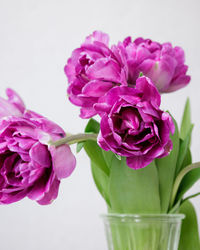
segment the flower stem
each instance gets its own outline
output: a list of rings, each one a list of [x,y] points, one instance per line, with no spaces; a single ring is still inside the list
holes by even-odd
[[[76,143],[85,141],[90,140],[96,141],[97,139],[97,134],[91,133],[81,133],[79,134],[67,136],[59,140],[55,141],[50,141],[50,144],[55,146],[56,147],[60,146],[64,144],[68,144],[69,145],[74,144]]]

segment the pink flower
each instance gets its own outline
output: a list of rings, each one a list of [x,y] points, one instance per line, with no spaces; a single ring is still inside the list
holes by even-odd
[[[190,76],[186,75],[188,67],[184,63],[184,51],[179,47],[172,47],[171,43],[162,43],[154,42],[149,39],[137,38],[133,43],[130,37],[126,38],[122,43],[120,42],[110,48],[108,46],[109,39],[108,35],[99,31],[95,31],[92,35],[88,36],[80,48],[75,49],[72,54],[65,67],[65,72],[68,78],[69,84],[68,90],[69,100],[74,104],[81,107],[81,110],[80,114],[81,118],[89,118],[97,114],[94,108],[95,104],[102,101],[103,96],[112,88],[116,86],[135,86],[137,79],[141,73],[151,79],[161,93],[173,92],[187,85],[190,80]]]
[[[95,109],[99,112],[101,116],[100,131],[98,139],[98,145],[107,151],[110,150],[119,155],[127,157],[127,165],[134,169],[144,168],[156,158],[167,156],[172,148],[172,143],[170,139],[170,132],[174,133],[174,125],[169,114],[164,112],[159,108],[160,104],[160,95],[151,80],[145,77],[141,77],[136,80],[136,84],[135,88],[126,86],[120,86],[112,88],[105,96],[103,101],[95,105]]]
[[[125,74],[124,69],[124,65],[115,57],[111,51],[108,46],[109,38],[107,34],[98,31],[94,31],[92,35],[88,36],[85,41],[80,48],[74,50],[71,57],[68,61],[65,67],[65,72],[68,78],[69,84],[68,90],[69,100],[74,104],[81,107],[81,112],[80,116],[83,118],[89,118],[97,114],[95,110],[94,111],[93,105],[98,102],[101,97],[112,87],[121,84],[126,84]]]
[[[128,66],[128,80],[127,80],[129,84],[135,84],[135,82],[138,77],[141,71],[145,76],[149,77],[152,81],[157,87],[160,93],[172,92],[186,86],[190,81],[190,76],[186,75],[188,67],[184,63],[185,59],[183,49],[177,46],[173,48],[171,43],[165,43],[161,44],[157,42],[154,42],[149,39],[138,38],[133,42],[131,42],[131,38],[129,37],[124,40],[124,43],[119,43],[117,47],[125,53]]]
[[[7,89],[8,101],[0,97],[0,204],[8,204],[20,200],[26,196],[42,205],[51,203],[57,196],[60,183],[60,180],[69,176],[75,168],[76,161],[68,145],[63,145],[57,148],[49,144],[49,140],[56,140],[65,136],[65,132],[57,125],[42,116],[30,111],[26,111],[24,104],[20,97],[12,90]]]

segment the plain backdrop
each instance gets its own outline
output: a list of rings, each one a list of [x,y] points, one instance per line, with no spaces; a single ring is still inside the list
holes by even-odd
[[[135,38],[140,36],[161,42],[171,41],[174,46],[178,45],[184,48],[186,55],[186,62],[189,66],[189,73],[192,77],[190,85],[186,88],[174,93],[163,96],[162,107],[166,110],[170,110],[179,123],[187,96],[191,98],[192,116],[195,127],[193,133],[192,151],[194,161],[200,160],[200,54],[200,0],[175,0],[171,1],[153,0],[103,0],[99,1],[79,0],[0,0],[0,95],[4,96],[5,87],[14,88],[23,98],[28,108],[40,113],[61,125],[67,132],[76,133],[83,131],[86,121],[79,118],[79,108],[74,106],[68,101],[66,96],[67,80],[64,74],[63,68],[73,49],[79,46],[86,36],[95,30],[101,30],[110,34],[111,44],[123,39],[129,35]],[[76,170],[70,178],[63,180],[57,200],[51,206],[40,206],[36,203],[27,199],[12,205],[0,207],[0,250],[51,250],[56,249],[63,250],[67,249],[74,250],[102,250],[106,249],[103,227],[99,214],[106,212],[105,204],[96,189],[91,176],[89,161],[85,153],[81,152],[77,157],[77,165]],[[192,200],[200,220],[200,196]],[[200,191],[200,181],[191,189],[190,194]]]

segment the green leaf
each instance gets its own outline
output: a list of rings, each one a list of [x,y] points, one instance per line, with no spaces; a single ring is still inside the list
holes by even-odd
[[[180,141],[179,155],[178,157],[176,169],[176,177],[180,171],[184,160],[188,151],[190,144],[191,135],[193,127],[193,125],[190,125],[190,127],[186,136],[185,139]]]
[[[199,179],[199,176],[200,162],[196,162],[182,169],[178,176],[177,176],[175,181],[174,183],[171,200],[170,204],[170,208],[174,206],[174,202],[182,198],[183,194]]]
[[[170,201],[173,185],[175,174],[176,166],[179,150],[179,133],[177,124],[175,120],[173,118],[173,120],[175,127],[175,132],[173,136],[171,136],[171,139],[173,144],[173,148],[169,155],[168,156],[163,158],[157,159],[155,161],[157,167],[159,179],[160,198],[161,202],[161,211],[165,213],[167,213]]]
[[[191,121],[191,113],[190,102],[189,98],[187,98],[182,119],[180,133],[180,137],[183,141],[185,139],[192,124]]]
[[[76,148],[76,153],[79,153],[84,146],[84,142],[78,142]]]
[[[109,169],[104,159],[101,148],[98,146],[96,142],[92,141],[86,141],[84,144],[84,148],[91,161],[98,167],[107,175],[109,175]]]
[[[180,170],[181,170],[187,166],[191,164],[192,164],[192,157],[190,149],[189,150],[189,147],[187,151],[184,159]]]
[[[103,155],[102,150],[95,141],[91,141],[87,140],[89,141],[84,142],[84,148],[91,161],[92,162],[94,163],[96,167],[100,168],[106,175],[109,175],[109,168],[106,163]],[[94,119],[90,119],[85,129],[86,134],[87,133],[91,132],[94,133],[98,133],[99,131],[100,126],[98,122],[95,120]]]
[[[94,133],[99,133],[100,128],[100,124],[94,119],[92,117],[88,122],[85,129],[85,133],[93,132]]]
[[[105,200],[108,206],[109,208],[110,206],[110,204],[108,190],[108,176],[106,175],[105,174],[102,170],[95,165],[95,163],[91,162],[91,167],[93,178],[98,190],[102,196]]]
[[[169,213],[175,213],[177,212],[179,208],[181,203],[185,201],[182,201],[183,196],[186,191],[183,191],[184,187],[185,188],[184,186],[182,190],[182,188],[179,188],[177,196],[176,195],[175,205],[172,205],[174,206],[170,209]],[[192,164],[192,159],[190,150],[189,148],[187,152],[181,168],[182,169],[191,164]],[[181,194],[178,193],[182,191],[181,190],[184,192]]]
[[[184,194],[200,179],[200,166],[199,164],[199,168],[193,169],[184,176],[181,182],[178,190],[177,197],[176,199],[178,200],[182,198],[183,198]]]
[[[123,156],[120,162],[115,156],[112,161],[110,172],[109,189],[109,194],[111,206],[110,212],[127,213],[160,213],[160,208],[159,185],[158,180],[157,169],[154,162],[153,162],[148,166],[142,169],[136,170],[129,168],[126,163],[126,160]]]
[[[106,162],[106,163],[110,170],[112,162],[112,161],[114,157],[116,157],[114,153],[111,151],[106,151],[102,149],[102,153]]]
[[[192,204],[188,201],[187,201],[183,203],[180,208],[180,213],[181,213],[185,214],[186,218],[183,221],[181,231],[180,241],[179,246],[179,250],[200,250],[200,243],[198,229],[197,217],[196,216],[195,210]]]
[[[181,202],[183,200],[179,200],[169,211],[168,213],[171,214],[178,213],[180,208]]]
[[[87,140],[89,141],[84,142],[84,148],[91,161],[91,169],[94,181],[98,190],[107,203],[107,204],[109,208],[110,204],[108,192],[108,187],[109,169],[109,165],[108,167],[104,158],[103,150],[98,146],[97,142]],[[87,133],[98,133],[100,128],[100,127],[99,123],[95,120],[94,119],[90,119],[85,129],[86,134]]]

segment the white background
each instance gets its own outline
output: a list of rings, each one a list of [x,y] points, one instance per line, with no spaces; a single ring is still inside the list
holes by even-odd
[[[0,95],[4,97],[4,91],[7,86],[14,88],[23,98],[28,108],[40,113],[60,124],[65,130],[74,133],[83,131],[86,121],[79,119],[79,109],[71,104],[66,97],[67,80],[62,70],[73,49],[79,46],[86,36],[96,29],[109,33],[112,43],[122,39],[128,35],[135,37],[141,36],[162,42],[170,41],[175,45],[182,46],[186,53],[186,61],[190,68],[189,72],[192,77],[191,85],[175,93],[163,96],[163,108],[170,110],[179,122],[187,95],[191,98],[193,120],[195,124],[192,148],[194,162],[200,159],[200,54],[200,0],[175,0],[171,1],[151,0],[103,0],[99,1],[79,0],[0,0]],[[98,193],[93,183],[90,171],[89,160],[82,151],[77,157],[78,164],[76,170],[71,177],[62,182],[58,199],[50,206],[39,206],[34,202],[27,199],[12,205],[0,207],[0,250],[56,250],[101,250],[106,249],[102,222],[98,214],[105,212],[106,208],[103,200]],[[192,200],[200,215],[200,197]],[[200,183],[197,183],[192,189],[190,193],[200,191]]]

